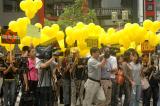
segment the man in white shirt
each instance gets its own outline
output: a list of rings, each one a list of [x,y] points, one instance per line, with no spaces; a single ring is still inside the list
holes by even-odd
[[[53,100],[54,96],[52,90],[53,81],[52,76],[53,78],[53,72],[54,74],[53,69],[56,67],[57,63],[56,64],[55,59],[53,56],[52,58],[48,60],[44,60],[42,59],[36,58],[36,67],[38,70],[38,85],[37,89],[36,106],[44,106],[48,105],[46,106],[50,105],[49,106],[53,105],[54,101]]]

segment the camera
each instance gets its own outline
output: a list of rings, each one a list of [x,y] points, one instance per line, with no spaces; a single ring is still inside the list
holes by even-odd
[[[18,64],[18,66],[22,73],[23,72],[27,72],[29,70],[28,67],[28,63],[27,65],[28,61],[28,58],[26,57],[20,57],[22,58],[17,58]]]
[[[53,56],[63,56],[63,52],[57,51],[61,48],[54,47],[50,45],[51,46],[37,46],[36,49],[36,57],[38,57],[40,59],[49,59]]]
[[[104,54],[104,58],[107,59],[110,57],[110,52],[109,51],[105,51]]]
[[[101,49],[104,53],[103,57],[107,59],[111,56],[109,55],[111,55],[115,56],[117,52],[118,54],[120,51],[120,45],[114,44],[110,45],[112,46],[107,46],[103,44],[101,44],[102,49],[101,47]]]

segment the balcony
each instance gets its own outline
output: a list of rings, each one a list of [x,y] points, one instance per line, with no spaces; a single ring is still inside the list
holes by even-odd
[[[122,15],[122,11],[127,9],[123,8],[96,8],[95,11],[98,18],[104,18],[102,17],[106,18],[111,19],[112,12],[117,12],[118,16],[119,19]],[[129,16],[131,13],[131,12],[129,9],[128,12]]]

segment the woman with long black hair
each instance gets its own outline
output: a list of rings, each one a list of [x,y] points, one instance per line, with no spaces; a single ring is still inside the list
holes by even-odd
[[[133,55],[132,51],[127,50],[124,54],[124,62],[122,63],[122,67],[121,67],[124,73],[125,80],[124,83],[124,89],[123,87],[124,91],[125,98],[123,106],[129,106],[130,104],[131,98],[132,86],[136,85],[135,84],[134,79],[133,81],[132,70],[132,65],[131,67],[130,63],[133,57]]]

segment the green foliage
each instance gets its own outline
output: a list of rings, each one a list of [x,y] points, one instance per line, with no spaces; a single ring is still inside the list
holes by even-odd
[[[62,29],[64,29],[68,26],[75,26],[77,22],[82,22],[86,24],[91,23],[95,23],[97,20],[95,11],[93,9],[91,10],[90,8],[88,14],[84,16],[83,12],[82,11],[82,1],[84,0],[75,0],[75,3],[73,5],[69,6],[64,9],[64,13],[61,14],[57,23],[61,26]]]
[[[51,20],[46,19],[44,20],[45,26],[50,26],[54,24],[56,24],[56,22],[55,21],[51,21]]]

